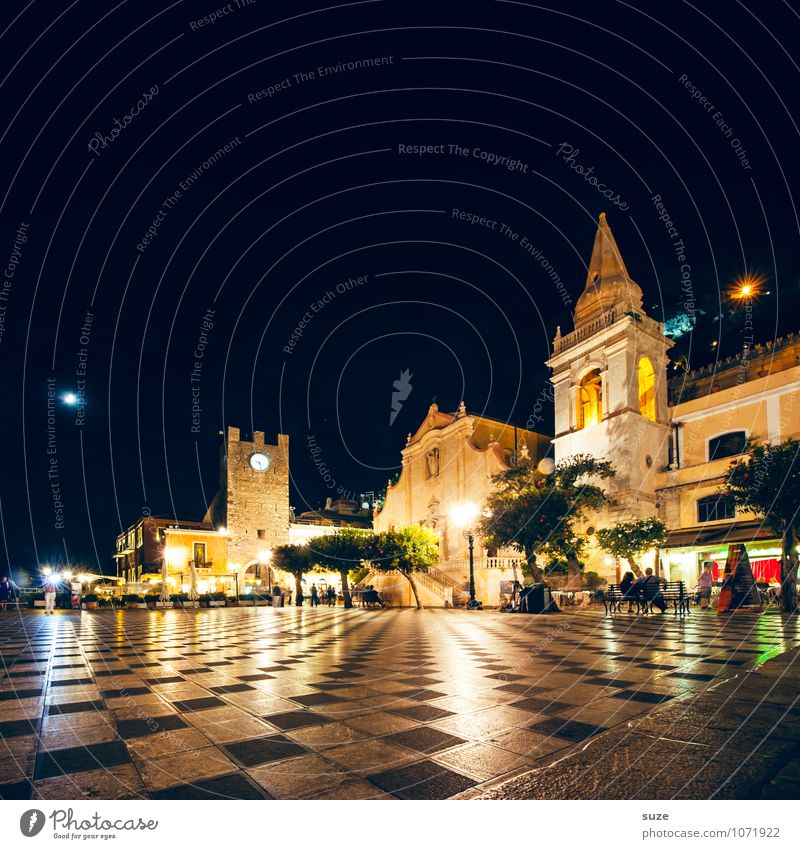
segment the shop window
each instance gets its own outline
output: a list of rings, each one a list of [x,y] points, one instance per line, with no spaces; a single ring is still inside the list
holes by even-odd
[[[721,496],[715,495],[702,498],[697,500],[698,520],[699,523],[731,519],[735,518],[735,507],[732,499]]]
[[[655,386],[655,373],[651,361],[646,357],[642,357],[639,362],[638,373],[639,408],[642,416],[652,421],[656,421]]]
[[[602,379],[599,369],[595,369],[586,375],[581,382],[579,392],[578,427],[582,429],[599,423],[602,419]]]
[[[745,452],[747,445],[747,435],[745,430],[727,432],[708,441],[708,461],[729,457],[736,456]]]

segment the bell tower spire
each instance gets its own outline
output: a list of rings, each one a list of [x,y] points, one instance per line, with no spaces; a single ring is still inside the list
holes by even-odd
[[[609,322],[624,314],[632,312],[642,313],[642,291],[630,276],[604,212],[600,214],[584,290],[576,304],[574,316],[576,329],[602,316]]]

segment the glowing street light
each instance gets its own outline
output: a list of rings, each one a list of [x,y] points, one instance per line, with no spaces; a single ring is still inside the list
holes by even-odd
[[[64,397],[64,403],[69,405],[70,407],[74,407],[78,402],[78,396],[73,392],[68,392]]]
[[[469,591],[470,597],[466,609],[482,609],[482,604],[475,597],[474,566],[474,533],[473,524],[479,513],[477,505],[472,502],[461,502],[453,505],[450,510],[451,519],[456,526],[461,529],[464,537],[468,541],[469,559]]]

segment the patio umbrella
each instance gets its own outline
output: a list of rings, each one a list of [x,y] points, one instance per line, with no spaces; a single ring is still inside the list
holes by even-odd
[[[168,602],[170,598],[168,583],[168,570],[166,558],[162,562],[162,579],[160,597],[161,602]]]
[[[199,594],[197,588],[197,578],[195,564],[193,560],[190,563],[190,567],[189,588],[187,596],[189,601],[197,601],[199,598]]]

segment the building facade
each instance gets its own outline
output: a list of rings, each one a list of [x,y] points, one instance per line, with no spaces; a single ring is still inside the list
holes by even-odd
[[[419,580],[424,603],[433,604],[457,601],[468,579],[468,546],[462,528],[456,526],[450,514],[454,506],[470,504],[480,511],[491,490],[492,476],[511,467],[518,457],[538,462],[550,448],[550,437],[469,412],[462,401],[455,413],[446,413],[433,404],[415,434],[409,434],[402,455],[401,472],[396,482],[389,481],[383,506],[375,511],[373,523],[376,532],[417,524],[436,531],[440,539],[441,565]],[[476,583],[479,594],[487,604],[498,604],[502,582],[514,581],[519,554],[512,552],[488,552],[478,547],[476,563]],[[410,592],[404,581],[376,577],[376,583],[395,598],[396,603],[411,603]]]
[[[777,443],[800,435],[800,338],[792,334],[769,345],[748,347],[738,356],[680,375],[669,382],[667,352],[673,343],[665,336],[663,324],[647,316],[642,306],[642,291],[630,276],[605,217],[601,213],[584,290],[576,304],[573,331],[564,336],[557,330],[549,363],[553,372],[555,423],[555,461],[583,452],[613,462],[617,475],[606,485],[616,504],[591,518],[585,531],[623,520],[658,516],[670,530],[663,548],[644,557],[668,578],[695,586],[703,561],[711,561],[716,571],[723,563],[729,542],[747,542],[756,577],[771,579],[777,574],[780,549],[773,532],[752,516],[735,511],[733,504],[718,494],[730,462],[746,451],[747,439]],[[620,565],[591,545],[587,567],[610,581],[619,579]]]

